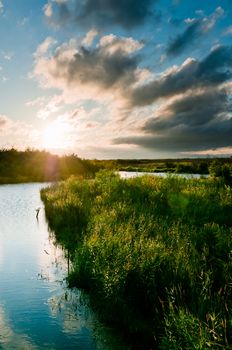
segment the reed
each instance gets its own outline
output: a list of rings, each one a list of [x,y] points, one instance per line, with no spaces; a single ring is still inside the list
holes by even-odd
[[[138,349],[225,349],[232,345],[232,262],[231,258],[232,250],[232,189],[220,181],[213,179],[188,180],[172,176],[165,178],[147,176],[124,180],[110,172],[99,172],[95,179],[89,180],[72,178],[55,186],[42,190],[41,196],[45,204],[46,214],[51,227],[55,232],[58,241],[71,252],[73,267],[69,277],[70,286],[77,286],[83,288],[89,292],[93,304],[103,315],[104,320],[118,328],[128,338],[128,342]]]

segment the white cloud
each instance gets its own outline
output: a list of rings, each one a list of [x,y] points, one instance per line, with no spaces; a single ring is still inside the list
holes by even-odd
[[[0,55],[6,60],[9,61],[13,58],[14,54],[14,52],[10,51],[2,51],[4,50],[0,51]]]
[[[0,1],[0,13],[3,13],[4,9],[4,6],[2,1]]]
[[[27,102],[25,104],[26,107],[29,107],[40,106],[44,105],[45,101],[45,97],[39,97],[35,99]]]
[[[126,53],[129,54],[133,53],[143,48],[144,44],[130,37],[131,38],[124,38],[118,37],[114,34],[110,34],[110,35],[103,36],[100,40],[99,45],[105,52],[112,55],[113,54],[117,51],[121,50],[121,51]]]
[[[183,21],[187,24],[190,24],[195,22],[196,20],[196,18],[187,18]]]
[[[60,95],[55,95],[48,99],[44,97],[38,97],[37,99],[30,101],[29,100],[26,104],[27,107],[38,107],[40,108],[37,113],[37,118],[45,120],[49,117],[54,113],[58,112],[62,107],[61,105],[63,101],[63,97]]]
[[[88,46],[87,47],[92,45],[93,41],[98,34],[98,31],[95,29],[91,29],[86,35],[82,41],[82,45],[84,46]]]
[[[216,23],[224,14],[224,10],[221,6],[217,7],[215,11],[208,17],[203,18],[203,25],[202,29],[206,32],[207,32],[214,27]]]
[[[228,36],[232,35],[232,25],[228,27],[227,28],[224,32],[223,35]]]
[[[52,2],[51,4],[50,2],[46,4],[43,8],[44,13],[47,18],[51,18],[53,14]]]
[[[6,52],[4,55],[4,59],[9,61],[13,58],[14,54],[15,53],[10,52]]]
[[[68,0],[49,0],[47,4],[45,4],[44,8],[43,6],[43,11],[45,15],[48,19],[52,19],[51,18],[53,15],[53,7],[52,2],[57,4],[60,5],[64,4],[68,2]]]
[[[34,55],[37,57],[44,56],[52,46],[56,44],[57,42],[54,38],[50,37],[47,37],[38,47]]]

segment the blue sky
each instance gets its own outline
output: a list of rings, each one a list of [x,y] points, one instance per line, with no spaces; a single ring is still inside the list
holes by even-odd
[[[23,0],[1,0],[0,5],[0,147],[34,148],[47,149],[60,154],[74,153],[85,158],[167,158],[215,155],[231,155],[232,146],[232,4],[230,0],[215,1],[153,0]]]

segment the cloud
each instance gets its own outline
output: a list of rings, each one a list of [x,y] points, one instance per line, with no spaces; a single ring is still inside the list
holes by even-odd
[[[141,147],[151,150],[167,152],[199,152],[215,148],[227,148],[232,146],[232,111],[230,98],[229,85],[232,79],[232,46],[216,46],[202,58],[188,58],[181,65],[172,67],[160,73],[155,75],[143,65],[141,51],[145,44],[130,37],[121,37],[113,34],[101,36],[101,32],[93,21],[90,29],[83,38],[73,39],[61,45],[51,48],[55,43],[52,38],[47,38],[38,48],[34,57],[34,77],[46,88],[55,88],[62,92],[62,102],[67,104],[67,97],[73,98],[72,102],[79,102],[84,99],[101,102],[101,111],[91,119],[86,108],[85,115],[86,120],[81,120],[80,104],[76,105],[72,112],[65,117],[75,132],[72,136],[74,146],[87,145],[91,146],[93,141],[102,145],[112,141],[116,148],[126,144],[136,148]],[[178,40],[172,42],[166,55],[176,54],[183,51],[190,43],[209,32],[223,14],[223,10],[219,8],[208,17],[187,19],[187,29]],[[52,103],[48,104],[41,109],[40,117],[44,118],[56,111],[57,105]],[[69,12],[70,6],[69,1],[58,4],[51,1],[53,14],[64,5]],[[92,4],[91,0],[86,2],[82,5]],[[118,107],[113,105],[114,100],[118,103]],[[96,142],[96,129],[98,137]]]
[[[218,7],[213,14],[208,17],[198,18],[200,19],[192,18],[187,18],[185,21],[188,25],[184,32],[180,34],[170,42],[167,48],[167,55],[177,55],[181,53],[188,47],[211,30],[215,25],[218,20],[223,16],[224,10],[220,7]]]
[[[46,98],[45,100],[45,97],[37,97],[36,99],[32,100],[29,101],[25,103],[25,106],[28,107],[43,106],[45,102]]]
[[[114,144],[130,144],[140,146],[157,151],[176,152],[204,151],[215,148],[232,147],[232,107],[231,90],[232,68],[232,46],[218,46],[211,51],[207,56],[200,61],[198,60],[189,58],[179,67],[174,66],[148,83],[132,89],[130,97],[131,108],[138,106],[145,108],[152,106],[155,101],[160,100],[158,106],[151,116],[143,121],[140,125],[136,133],[131,134],[129,129],[127,135],[119,137],[114,139]]]
[[[47,18],[56,24],[75,23],[80,26],[89,27],[89,24],[97,28],[117,26],[120,26],[127,29],[143,24],[148,17],[152,15],[153,6],[156,2],[156,0],[102,0],[87,0],[83,1],[79,0],[72,1],[66,0],[68,1],[50,1],[44,8],[44,12]]]
[[[98,31],[95,29],[90,29],[92,30],[88,31],[86,35],[82,41],[82,45],[86,47],[88,47],[92,45],[93,41],[98,34]]]
[[[37,118],[45,120],[53,114],[59,111],[62,107],[63,101],[63,97],[59,95],[55,95],[49,98],[50,99],[43,97],[39,97],[33,100],[26,102],[25,106],[28,107],[39,107],[39,109],[37,113]]]
[[[19,120],[15,121],[4,115],[0,115],[0,136],[1,134],[0,143],[0,147],[4,148],[15,147],[19,149],[24,149],[28,147],[36,147],[39,143],[40,139],[40,135],[38,131],[32,127],[32,125],[26,123]]]
[[[151,104],[158,99],[178,94],[193,89],[203,87],[218,86],[223,83],[230,80],[232,77],[232,46],[218,46],[212,51],[201,61],[195,59],[189,58],[179,67],[175,66],[167,71],[162,73],[159,77],[154,79],[148,83],[140,86],[131,91],[130,102],[132,106],[142,106]]]
[[[28,17],[24,17],[16,23],[18,24],[18,25],[22,27],[26,25],[29,21],[29,18]]]
[[[95,47],[87,48],[83,46],[78,46],[74,39],[56,48],[55,52],[49,57],[36,54],[34,72],[34,76],[46,87],[50,87],[57,88],[67,93],[71,94],[75,93],[77,99],[84,95],[87,98],[96,98],[96,90],[99,92],[113,92],[128,87],[136,81],[137,67],[140,59],[136,52],[141,49],[143,45],[139,42],[131,38],[124,38],[113,35],[109,35],[101,38]],[[41,53],[41,44],[37,52]]]
[[[51,18],[53,15],[52,3],[50,2],[46,4],[43,9],[44,13],[47,18]]]
[[[202,33],[201,26],[201,20],[196,20],[192,23],[190,23],[186,30],[182,33],[178,35],[175,39],[171,41],[166,51],[167,55],[176,55],[182,52],[187,46],[191,45],[193,41],[197,39],[201,34]]]
[[[37,78],[43,77],[45,86],[58,88],[67,94],[74,94],[77,102],[79,98],[96,99],[107,93],[111,96],[111,102],[107,101],[107,118],[113,122],[111,132],[107,131],[107,138],[113,140],[113,144],[121,147],[121,145],[141,146],[151,150],[170,152],[180,152],[201,151],[221,147],[230,147],[232,142],[232,110],[229,96],[231,88],[232,70],[232,46],[218,46],[211,51],[201,60],[189,58],[180,66],[175,66],[155,77],[147,72],[139,77],[138,70],[140,59],[137,53],[142,47],[141,43],[131,38],[122,38],[111,34],[100,38],[97,43],[89,48],[77,45],[75,40],[57,47],[52,55],[36,57],[34,73]],[[81,124],[75,117],[72,122],[79,123],[77,128],[82,130],[82,137],[85,130],[90,132],[91,128],[85,128],[93,125],[91,121]],[[101,124],[93,124],[101,134],[104,128]],[[113,99],[117,100],[119,107],[113,108]],[[159,99],[159,107],[153,108],[153,103]],[[112,125],[108,122],[108,128]],[[83,142],[83,138],[78,137]]]
[[[0,53],[3,58],[8,61],[9,61],[14,57],[14,53],[12,52],[1,51],[1,53]]]
[[[0,132],[3,132],[6,127],[7,129],[7,127],[9,124],[9,120],[6,116],[0,115]]]
[[[50,48],[56,44],[56,40],[55,39],[51,37],[47,37],[38,47],[34,55],[34,56],[38,57],[43,56],[47,53]]]
[[[42,107],[38,112],[37,114],[37,118],[45,120],[53,114],[59,111],[62,107],[61,106],[61,102],[62,104],[63,100],[62,96],[56,95],[49,100],[47,104]]]
[[[202,92],[201,90],[194,93],[188,94],[177,98],[169,104],[160,109],[154,118],[152,118],[146,122],[143,128],[144,132],[157,132],[178,127],[181,125],[181,129],[185,126],[190,127],[198,127],[203,126],[209,123],[214,119],[217,119],[219,115],[221,119],[225,120],[228,113],[232,111],[228,98],[228,96],[225,90],[211,90],[209,89]]]
[[[224,32],[223,35],[226,36],[231,36],[232,34],[232,25],[230,26],[228,26]]]
[[[14,348],[29,349],[33,350],[37,349],[37,347],[33,342],[27,335],[28,334],[20,333],[16,333],[13,328],[11,322],[11,320],[6,317],[6,313],[2,305],[0,305],[0,322],[1,334],[1,338],[4,339],[4,348]]]
[[[0,66],[0,80],[3,84],[4,83],[8,80],[3,74],[3,68],[4,67]]]
[[[141,127],[139,136],[133,136],[121,137],[114,140],[114,144],[132,144],[159,151],[176,152],[200,151],[223,147],[232,147],[232,117],[231,119],[232,106],[231,101],[225,89],[213,89],[199,90],[171,99],[168,104],[164,104],[155,112],[154,116],[145,121]]]
[[[0,13],[3,13],[4,9],[4,5],[2,1],[0,1]]]
[[[191,152],[193,151],[180,152],[183,154],[181,155],[190,156],[197,156],[206,157],[210,156],[219,157],[225,156],[223,157],[230,157],[232,154],[232,147],[220,147],[216,149],[212,149],[200,151]]]

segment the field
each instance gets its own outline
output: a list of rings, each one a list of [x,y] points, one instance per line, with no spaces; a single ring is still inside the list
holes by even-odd
[[[103,317],[104,321],[118,329],[128,343],[128,348],[139,349],[224,349],[232,347],[232,214],[232,189],[221,180],[215,178],[196,180],[187,180],[171,176],[165,179],[147,176],[125,180],[112,173],[103,171],[98,173],[95,179],[87,180],[73,177],[59,184],[43,190],[41,194],[50,226],[55,232],[57,240],[68,251],[72,261],[72,270],[69,276],[69,285],[86,289],[91,297],[91,302]]]

